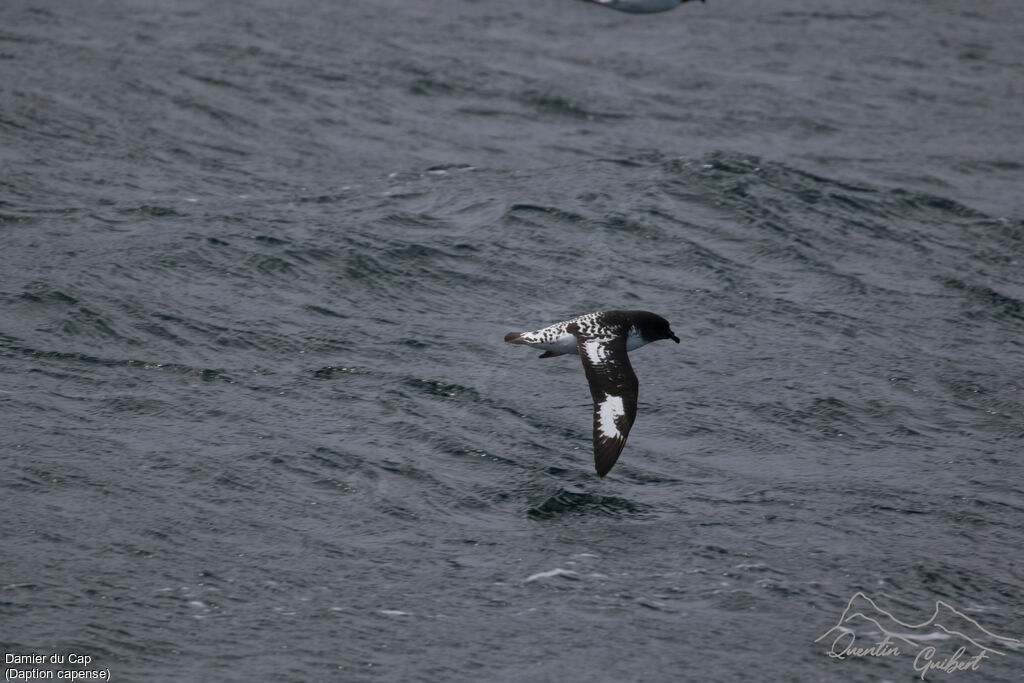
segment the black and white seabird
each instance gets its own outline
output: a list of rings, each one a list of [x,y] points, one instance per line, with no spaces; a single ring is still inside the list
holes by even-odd
[[[628,13],[652,13],[666,11],[672,9],[690,0],[587,0],[606,7]]]
[[[627,352],[661,339],[671,339],[679,344],[679,338],[673,333],[667,320],[651,312],[631,310],[610,310],[583,315],[531,332],[510,332],[505,337],[506,343],[521,344],[544,350],[541,359],[567,354],[578,354],[581,358],[593,400],[594,412],[593,442],[596,472],[603,478],[617,461],[636,416],[638,392],[638,381],[630,363]]]

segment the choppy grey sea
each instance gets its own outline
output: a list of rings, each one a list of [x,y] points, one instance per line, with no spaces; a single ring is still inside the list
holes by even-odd
[[[1024,7],[1018,0],[695,1],[663,14],[633,16],[575,0],[30,1],[6,0],[0,7],[0,635],[6,678],[142,681],[885,681],[1016,682],[1024,669]],[[669,319],[682,344],[657,343],[630,354],[640,381],[639,415],[620,461],[604,480],[593,474],[590,397],[580,362],[502,343],[504,334],[608,308],[651,310]]]

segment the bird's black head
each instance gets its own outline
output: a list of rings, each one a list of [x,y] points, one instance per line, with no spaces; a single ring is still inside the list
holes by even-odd
[[[651,342],[663,339],[671,339],[678,344],[680,340],[671,330],[669,322],[664,318],[656,314],[644,311],[640,311],[638,317],[638,328],[643,336],[647,341]]]

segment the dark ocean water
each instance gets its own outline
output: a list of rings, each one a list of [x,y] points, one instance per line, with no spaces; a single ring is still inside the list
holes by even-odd
[[[928,673],[926,681],[1018,681],[1024,668],[1024,342],[1024,5],[1017,1],[695,2],[663,15],[633,16],[570,0],[2,3],[0,8],[0,641],[5,655],[64,655],[65,664],[5,663],[5,672],[107,670],[118,681],[920,681],[914,657],[931,645],[933,660],[987,653],[974,670]],[[590,397],[579,361],[503,344],[503,335],[602,308],[641,308],[664,314],[684,343],[653,345],[631,354],[641,385],[639,416],[621,460],[605,480],[592,473]],[[902,655],[830,658],[831,630],[858,591],[902,622]],[[864,620],[847,624],[859,648],[880,641],[883,631]],[[938,600],[943,623],[911,628],[929,619]]]

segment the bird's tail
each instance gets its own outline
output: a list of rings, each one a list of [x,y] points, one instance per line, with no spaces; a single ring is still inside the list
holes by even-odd
[[[517,344],[526,344],[527,342],[522,339],[522,333],[518,332],[510,332],[505,335],[504,341],[508,343]]]

